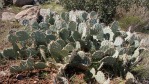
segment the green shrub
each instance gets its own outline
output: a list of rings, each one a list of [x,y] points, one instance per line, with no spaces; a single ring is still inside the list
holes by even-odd
[[[70,10],[74,9],[81,10],[85,10],[89,12],[91,11],[95,11],[99,13],[100,13],[101,17],[101,22],[109,23],[114,20],[113,19],[113,18],[116,12],[116,7],[119,2],[116,1],[118,0],[61,0],[61,3],[66,9]]]
[[[119,20],[119,23],[122,29],[124,30],[128,29],[129,26],[138,24],[142,22],[140,18],[136,16],[126,16],[122,18]]]

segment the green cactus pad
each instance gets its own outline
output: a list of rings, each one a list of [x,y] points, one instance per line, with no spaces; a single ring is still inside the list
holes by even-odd
[[[62,49],[61,45],[57,42],[55,41],[51,41],[48,45],[48,51],[49,49],[50,53],[55,52],[57,52],[57,53],[61,51]]]
[[[35,21],[32,25],[32,28],[35,29],[39,29],[40,27],[38,23],[38,22]]]
[[[43,69],[47,67],[49,67],[43,62],[37,62],[37,64],[36,62],[34,66],[35,68],[36,69]]]
[[[10,34],[9,36],[8,34],[8,41],[12,43],[16,43],[18,39],[16,35],[14,35]]]
[[[111,28],[113,33],[116,34],[119,30],[120,29],[118,21],[114,21],[112,24]]]
[[[73,31],[71,35],[72,37],[75,41],[80,41],[81,39],[81,35],[78,31],[74,31],[74,33]]]
[[[60,53],[60,54],[63,58],[68,56],[69,52],[68,50],[62,49]]]
[[[77,29],[77,23],[73,21],[70,21],[68,25],[68,29],[72,31],[76,31]]]
[[[28,58],[26,62],[28,70],[30,70],[34,69],[34,60],[32,58]]]
[[[4,49],[3,52],[4,57],[10,59],[16,59],[18,55],[19,54],[15,52],[12,48],[7,48],[9,49]]]
[[[17,32],[16,33],[17,37],[19,41],[24,41],[28,40],[30,36],[29,35],[26,31],[19,31]]]
[[[60,47],[65,47],[66,45],[65,41],[61,39],[57,39],[56,42],[57,42],[62,46]]]
[[[95,51],[92,55],[92,60],[101,60],[104,56],[105,55],[104,52],[103,52],[99,50],[97,51]]]
[[[49,43],[53,40],[56,40],[56,36],[52,34],[50,35],[46,35],[46,42]]]
[[[39,23],[40,30],[47,30],[49,28],[49,24],[45,22],[40,22],[42,23]]]
[[[40,31],[36,31],[32,33],[31,36],[37,43],[45,43],[46,41],[45,37],[46,39],[46,35],[42,32]]]
[[[32,48],[27,48],[25,51],[27,56],[31,56],[36,57],[38,52],[36,49]]]
[[[109,65],[114,65],[116,62],[116,58],[114,58],[110,56],[108,56],[104,57],[101,61],[100,59],[100,63],[104,62],[102,63]]]
[[[57,31],[56,27],[54,25],[50,25],[50,28],[49,28],[51,32],[52,32],[56,33]]]
[[[22,72],[23,71],[27,70],[27,65],[26,60],[24,61],[23,59],[20,64],[20,68]]]
[[[91,12],[90,13],[90,18],[96,18],[97,16],[97,12],[93,11]]]
[[[70,35],[69,36],[69,31],[66,29],[61,29],[59,33],[59,35],[63,40],[67,40]]]
[[[20,66],[11,66],[9,69],[11,73],[16,73],[21,71],[21,70]]]
[[[71,43],[69,43],[62,49],[64,49],[70,52],[71,51],[73,51],[74,47]]]

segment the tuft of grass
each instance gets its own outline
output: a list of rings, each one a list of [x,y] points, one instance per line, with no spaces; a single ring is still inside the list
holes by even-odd
[[[21,7],[17,7],[17,6],[12,5],[9,7],[9,9],[10,7],[9,12],[15,13],[15,14],[19,13],[22,9]]]
[[[67,10],[63,8],[65,7],[60,6],[62,5],[57,4],[54,2],[49,2],[51,3],[46,3],[41,5],[41,8],[47,9],[48,8],[52,10],[52,11],[56,11],[57,13],[66,12]]]
[[[122,30],[127,30],[129,26],[140,24],[142,23],[141,19],[139,17],[135,16],[124,16],[126,17],[122,17],[119,21],[120,27],[121,25]]]

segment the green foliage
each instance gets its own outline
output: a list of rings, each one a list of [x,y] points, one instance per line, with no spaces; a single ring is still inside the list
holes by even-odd
[[[10,59],[16,59],[18,55],[19,54],[15,52],[12,48],[8,48],[8,49],[3,50],[3,54],[5,58]]]
[[[0,1],[0,11],[3,7],[3,3],[4,2]]]
[[[35,41],[35,42],[40,43],[45,43],[46,41],[46,37],[45,33],[44,33],[40,31],[36,31],[32,33],[31,36]]]
[[[118,3],[117,0],[95,0],[97,1],[93,0],[62,0],[61,3],[65,8],[69,10],[76,9],[84,10],[89,11],[95,11],[100,13],[101,15],[101,21],[104,22],[108,23],[112,21],[112,19],[114,16],[116,12],[116,7]],[[92,17],[97,14],[95,12],[91,12],[91,17]]]
[[[140,23],[142,23],[141,19],[139,17],[135,16],[128,16],[121,18],[119,21],[120,25],[123,30],[125,30],[129,28],[129,26]]]
[[[15,33],[17,34],[16,35],[19,41],[23,41],[28,40],[30,36],[29,35],[26,31],[19,31]]]

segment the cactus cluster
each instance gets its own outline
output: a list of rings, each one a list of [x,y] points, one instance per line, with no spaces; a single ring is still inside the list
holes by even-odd
[[[114,66],[121,62],[123,63],[118,65],[120,66],[124,66],[123,68],[125,68],[125,64],[129,63],[133,64],[141,52],[139,52],[139,41],[138,40],[134,38],[135,39],[126,40],[127,36],[127,34],[125,31],[121,31],[117,21],[114,21],[110,26],[106,26],[98,21],[98,15],[97,13],[93,11],[89,13],[83,11],[76,14],[74,19],[77,19],[75,20],[70,20],[73,19],[68,17],[75,15],[69,15],[72,13],[66,12],[61,13],[58,18],[56,14],[52,16],[50,14],[48,21],[37,23],[39,22],[35,22],[31,25],[31,29],[18,31],[12,31],[9,33],[8,40],[12,43],[13,47],[13,48],[8,49],[4,49],[3,53],[2,51],[2,57],[0,53],[0,57],[9,58],[7,59],[13,58],[18,59],[16,58],[23,57],[38,57],[45,61],[50,61],[54,59],[57,62],[62,63],[66,63],[78,64],[82,66],[87,66],[87,67],[95,63],[99,68],[100,64],[112,66],[114,69]],[[43,68],[44,63],[38,63],[34,65],[29,61],[27,61],[27,65],[24,65],[27,66],[34,66],[35,68],[41,65],[42,67],[39,68]],[[16,69],[19,70],[23,70],[19,67],[22,66],[23,67],[24,62],[19,65],[21,66],[13,66],[10,68],[14,73]],[[104,82],[100,80],[96,80],[100,83]],[[97,74],[103,75],[103,73],[99,72]],[[85,55],[89,52],[89,56]],[[104,78],[101,79],[105,80]],[[32,67],[27,67],[30,68]]]

